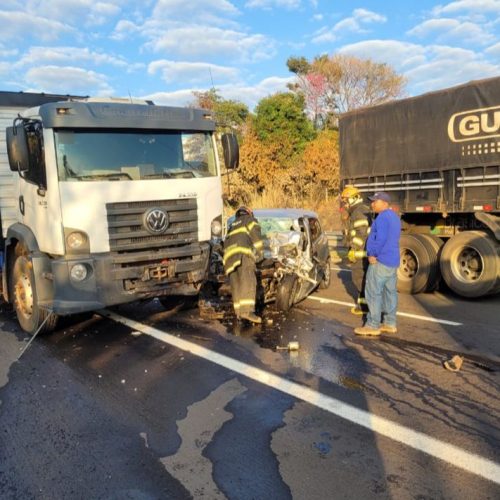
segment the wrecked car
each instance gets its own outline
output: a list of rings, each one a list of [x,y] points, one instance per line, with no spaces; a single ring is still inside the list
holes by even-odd
[[[321,227],[318,217],[315,212],[299,209],[257,209],[253,212],[260,225],[264,242],[264,259],[257,264],[258,292],[257,300],[261,305],[275,301],[277,309],[287,311],[294,305],[305,298],[318,287],[325,289],[330,285],[330,256],[327,237]],[[224,275],[222,262],[223,250],[223,242],[217,242],[213,247],[210,269],[210,282],[215,285],[215,293],[227,307],[230,303],[230,289],[228,281]],[[212,300],[204,300],[200,305],[200,310],[212,309],[214,314],[217,308]],[[227,227],[231,224],[233,217],[227,220]]]

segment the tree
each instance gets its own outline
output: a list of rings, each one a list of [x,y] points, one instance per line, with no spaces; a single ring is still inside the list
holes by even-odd
[[[403,95],[406,82],[405,77],[397,74],[391,66],[383,63],[377,63],[369,59],[362,59],[347,55],[338,54],[330,56],[324,55],[315,57],[311,63],[303,58],[292,57],[288,59],[287,63],[289,70],[297,75],[297,82],[291,88],[305,97],[308,107],[308,112],[317,128],[332,127],[336,126],[339,114],[354,109],[383,103]]]
[[[340,167],[338,144],[338,131],[325,130],[320,132],[314,140],[308,143],[304,151],[303,158],[303,171],[309,185],[330,190],[337,190],[339,186],[339,165]],[[310,194],[314,194],[311,189]]]
[[[269,147],[274,146],[274,160],[284,167],[290,166],[303,150],[308,141],[314,137],[315,133],[312,125],[305,113],[305,103],[302,95],[287,93],[277,93],[261,100],[255,110],[254,126],[257,136],[261,142]]]
[[[214,112],[218,127],[227,127],[238,130],[243,124],[249,114],[248,107],[243,102],[232,100],[227,100],[223,98],[218,94],[216,89],[212,89],[203,92],[199,91],[193,91],[194,99],[192,106],[210,110]]]

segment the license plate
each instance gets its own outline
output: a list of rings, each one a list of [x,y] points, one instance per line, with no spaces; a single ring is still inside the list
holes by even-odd
[[[142,279],[142,281],[156,280],[159,281],[169,278],[175,277],[175,269],[176,271],[175,261],[166,265],[161,265],[145,269]]]

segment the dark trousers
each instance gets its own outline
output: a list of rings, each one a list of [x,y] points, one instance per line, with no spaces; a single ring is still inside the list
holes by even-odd
[[[256,269],[255,262],[252,258],[243,255],[241,265],[236,268],[229,276],[231,290],[234,310],[237,318],[255,312],[256,292],[257,288]]]
[[[368,262],[366,258],[359,260],[351,265],[352,274],[351,277],[353,283],[357,290],[358,297],[357,298],[357,302],[358,306],[367,311],[365,296],[365,291],[366,273],[368,266]]]

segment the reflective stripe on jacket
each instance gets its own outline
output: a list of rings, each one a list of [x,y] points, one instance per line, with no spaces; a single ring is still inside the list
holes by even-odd
[[[357,259],[361,259],[367,257],[366,248],[366,241],[370,232],[370,228],[372,220],[370,209],[362,202],[353,206],[349,209],[348,230],[347,236],[349,248],[354,251],[354,255]]]
[[[245,215],[235,219],[230,227],[224,243],[224,252],[223,261],[225,274],[228,275],[236,269],[241,263],[241,259],[244,254],[254,259],[256,254],[259,259],[263,252],[263,241],[261,233],[261,229],[256,219],[249,215]]]

